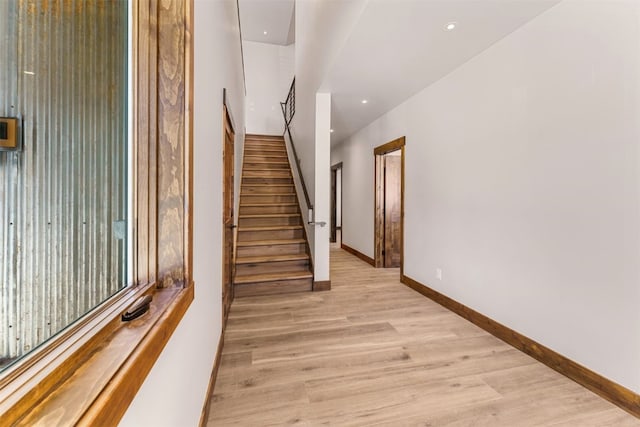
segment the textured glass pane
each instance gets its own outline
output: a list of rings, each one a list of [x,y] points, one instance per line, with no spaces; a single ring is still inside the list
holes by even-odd
[[[81,317],[127,284],[127,181],[128,131],[127,127],[128,23],[128,6],[125,0],[0,0],[0,117],[18,117],[22,149],[18,151],[0,151],[0,369],[28,352]]]

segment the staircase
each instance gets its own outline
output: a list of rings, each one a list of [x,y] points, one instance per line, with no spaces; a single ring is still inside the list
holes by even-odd
[[[234,283],[234,292],[237,297],[308,291],[312,290],[313,278],[305,233],[283,137],[252,135],[246,135],[240,199],[236,263],[236,271]]]

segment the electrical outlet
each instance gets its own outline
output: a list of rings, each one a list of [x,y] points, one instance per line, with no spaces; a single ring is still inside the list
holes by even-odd
[[[437,268],[436,271],[436,277],[438,280],[442,280],[442,270],[441,268]]]

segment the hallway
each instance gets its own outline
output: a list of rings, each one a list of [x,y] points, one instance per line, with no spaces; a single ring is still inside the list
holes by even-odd
[[[401,284],[398,279],[398,269],[375,269],[334,245],[331,252],[332,291],[236,299],[233,303],[225,336],[224,350],[209,414],[208,426],[318,425],[529,426],[639,426],[640,421],[601,398]]]

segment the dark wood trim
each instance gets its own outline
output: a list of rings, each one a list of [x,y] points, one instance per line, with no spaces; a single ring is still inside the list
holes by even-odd
[[[384,196],[384,176],[383,159],[382,155],[378,155],[374,154],[374,249],[373,266],[376,268],[381,268],[384,264],[384,258],[383,254],[384,246],[384,214],[383,210]]]
[[[325,281],[316,281],[313,283],[313,287],[312,289],[314,292],[319,291],[327,291],[331,290],[331,283],[330,279]]]
[[[145,337],[138,345],[115,375],[110,380],[108,386],[101,390],[99,397],[95,400],[81,419],[79,425],[106,425],[111,424],[116,425],[120,421],[175,330],[183,317],[194,298],[194,287],[193,284],[181,290],[168,307],[166,311]],[[104,368],[96,365],[96,369]]]
[[[341,243],[341,249],[342,249],[348,252],[366,262],[372,266],[376,266],[374,260],[366,255],[355,249],[343,243]]]
[[[229,100],[227,94],[227,89],[223,87],[223,104],[226,109],[226,113],[228,116],[229,121],[231,125],[231,127],[235,136],[236,123],[234,119],[233,112],[233,110],[229,102]]]
[[[211,398],[215,390],[215,385],[217,378],[218,371],[220,366],[222,354],[224,343],[224,331],[222,331],[220,337],[218,345],[215,359],[206,394],[206,397],[201,416],[199,424],[200,427],[206,426],[209,417],[210,411],[210,404]]]
[[[330,226],[330,243],[335,243],[337,239],[337,230],[342,229],[336,225],[338,217],[337,214],[337,171],[342,169],[343,163],[342,161],[331,166],[331,187],[330,202],[331,206],[330,209],[330,219],[331,217]],[[341,186],[340,199],[341,213],[340,217],[342,225],[342,184]],[[341,176],[341,185],[342,183],[342,174]]]
[[[235,128],[227,102],[226,89],[223,89],[222,122],[222,149],[223,153],[222,166],[223,200],[222,214],[223,218],[222,251],[222,285],[223,289],[222,300],[222,332],[224,332],[235,290],[234,284],[235,274],[235,252],[236,242],[235,240],[237,229],[229,228],[236,224],[235,199]],[[231,233],[231,243],[230,248],[227,247],[227,233]],[[229,285],[227,290],[227,282]]]
[[[523,352],[618,406],[640,419],[640,395],[639,395],[566,357],[472,309],[402,274],[400,282],[476,325],[510,345]]]
[[[185,202],[185,234],[184,238],[185,254],[185,278],[187,284],[193,283],[193,211],[194,197],[193,190],[194,186],[193,181],[193,170],[194,166],[193,157],[193,118],[194,112],[193,108],[194,92],[194,52],[193,33],[194,11],[193,1],[190,0],[185,2],[185,92],[187,96],[185,100]]]
[[[176,287],[155,290],[154,297],[149,313],[129,323],[123,323],[119,317],[115,319],[67,358],[65,372],[60,369],[53,370],[41,383],[3,414],[3,419],[10,424],[32,425],[54,417],[62,425],[117,425],[194,298],[194,286],[190,285],[181,289]],[[65,409],[61,419],[59,412],[61,406]]]
[[[400,254],[401,258],[400,263],[400,276],[402,277],[404,274],[404,257],[405,227],[405,161],[405,147],[404,142],[406,138],[402,137],[401,160],[401,218],[400,231],[401,237]]]
[[[405,146],[405,136],[398,138],[387,143],[379,146],[374,149],[374,155],[383,155],[390,152],[398,150]]]

